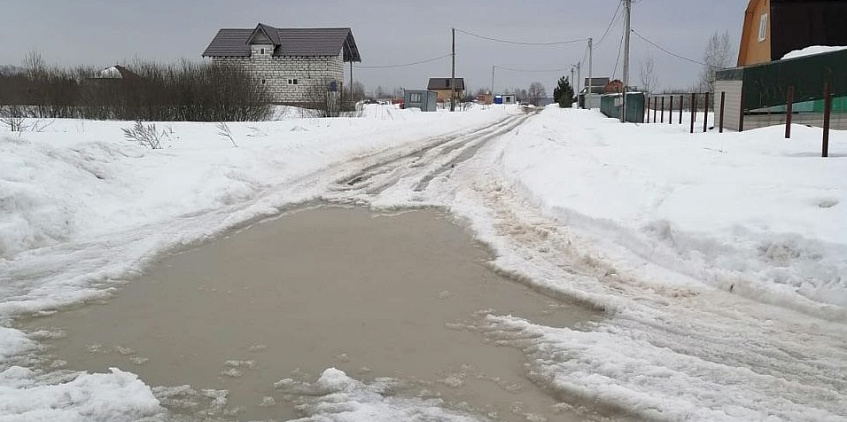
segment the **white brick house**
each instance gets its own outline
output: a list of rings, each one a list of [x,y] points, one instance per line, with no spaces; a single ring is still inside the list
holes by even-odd
[[[289,104],[307,104],[314,95],[315,90],[324,88],[334,81],[340,91],[344,74],[343,63],[348,62],[362,62],[350,28],[275,28],[261,23],[254,29],[221,29],[206,49],[202,55],[216,62],[241,64],[259,81],[267,87],[273,102]]]

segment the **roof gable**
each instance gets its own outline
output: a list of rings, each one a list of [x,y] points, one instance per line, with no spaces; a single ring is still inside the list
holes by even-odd
[[[279,29],[260,23],[259,23],[253,31],[247,41],[247,44],[271,44],[275,46],[280,46]],[[264,38],[268,40],[268,42],[264,42]]]
[[[251,53],[250,48],[251,42],[263,36],[269,38],[275,47],[273,56],[335,56],[342,53],[344,62],[361,62],[361,58],[350,28],[277,28],[260,23],[255,29],[221,29],[203,53],[202,57],[249,57]]]
[[[427,90],[443,90],[452,89],[450,84],[451,78],[449,77],[441,77],[437,78],[430,78],[428,83]],[[465,87],[463,78],[455,78],[456,82],[456,89],[460,91],[464,91]]]

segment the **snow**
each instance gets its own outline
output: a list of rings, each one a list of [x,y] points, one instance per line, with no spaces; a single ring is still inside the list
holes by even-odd
[[[804,57],[812,55],[844,50],[847,49],[847,46],[810,46],[799,50],[795,50],[788,53],[783,56],[782,60]]]
[[[229,123],[238,148],[219,136],[213,123],[156,123],[167,135],[162,150],[150,150],[124,139],[121,129],[132,123],[54,120],[40,132],[12,133],[0,126],[0,358],[0,420],[156,420],[165,412],[147,385],[118,368],[104,374],[76,374],[70,379],[54,379],[16,365],[16,358],[38,348],[35,336],[9,327],[14,317],[47,311],[103,296],[148,266],[160,253],[204,240],[284,210],[341,197],[387,209],[431,205],[445,207],[468,224],[496,254],[494,267],[518,280],[606,311],[606,319],[576,329],[554,328],[506,315],[489,314],[482,329],[499,344],[517,347],[527,355],[528,377],[558,394],[625,408],[637,417],[664,420],[844,420],[847,416],[847,210],[847,132],[832,132],[829,159],[820,158],[821,129],[796,125],[787,141],[780,126],[737,133],[688,133],[688,125],[621,124],[594,111],[547,108],[519,127],[434,154],[425,147],[451,137],[488,133],[480,129],[520,111],[517,107],[476,108],[464,113],[426,113],[367,104],[358,118],[316,119],[297,109],[277,109],[275,122]],[[364,383],[328,368],[314,384],[283,379],[276,388],[300,398],[305,420],[477,420],[448,409],[440,401],[394,396],[391,379]],[[408,168],[377,175],[387,181],[383,190],[341,191],[336,184],[359,170],[400,157],[414,157]]]
[[[390,379],[378,379],[368,385],[349,377],[342,371],[332,368],[325,370],[318,380],[313,384],[298,382],[288,379],[275,384],[281,391],[301,398],[298,408],[305,412],[308,416],[291,422],[310,422],[327,421],[350,422],[383,422],[403,421],[418,422],[433,421],[456,422],[473,422],[485,420],[444,409],[442,400],[412,398],[392,397],[391,390],[396,382]]]

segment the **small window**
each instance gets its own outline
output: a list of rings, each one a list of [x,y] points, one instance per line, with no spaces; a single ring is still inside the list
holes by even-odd
[[[265,54],[265,49],[263,48],[260,49],[260,54],[263,55]]]
[[[761,42],[765,40],[767,36],[768,18],[768,14],[763,14],[760,18],[760,24],[758,37],[758,41]]]
[[[288,84],[292,85],[296,85],[298,84],[298,80],[296,79],[288,79]]]
[[[419,93],[411,93],[410,96],[410,102],[413,103],[420,103],[422,98],[422,95]]]
[[[266,82],[265,78],[264,80],[263,78],[261,81],[262,84],[265,84]]]

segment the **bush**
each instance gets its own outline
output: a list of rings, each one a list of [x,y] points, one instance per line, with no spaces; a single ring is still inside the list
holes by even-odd
[[[174,65],[138,62],[132,65],[133,74],[126,74],[120,79],[94,78],[93,68],[80,68],[69,70],[45,67],[38,56],[30,56],[24,69],[0,68],[0,106],[25,106],[27,117],[52,118],[79,118],[158,121],[252,121],[269,119],[271,112],[269,96],[264,86],[237,65],[182,62]]]

